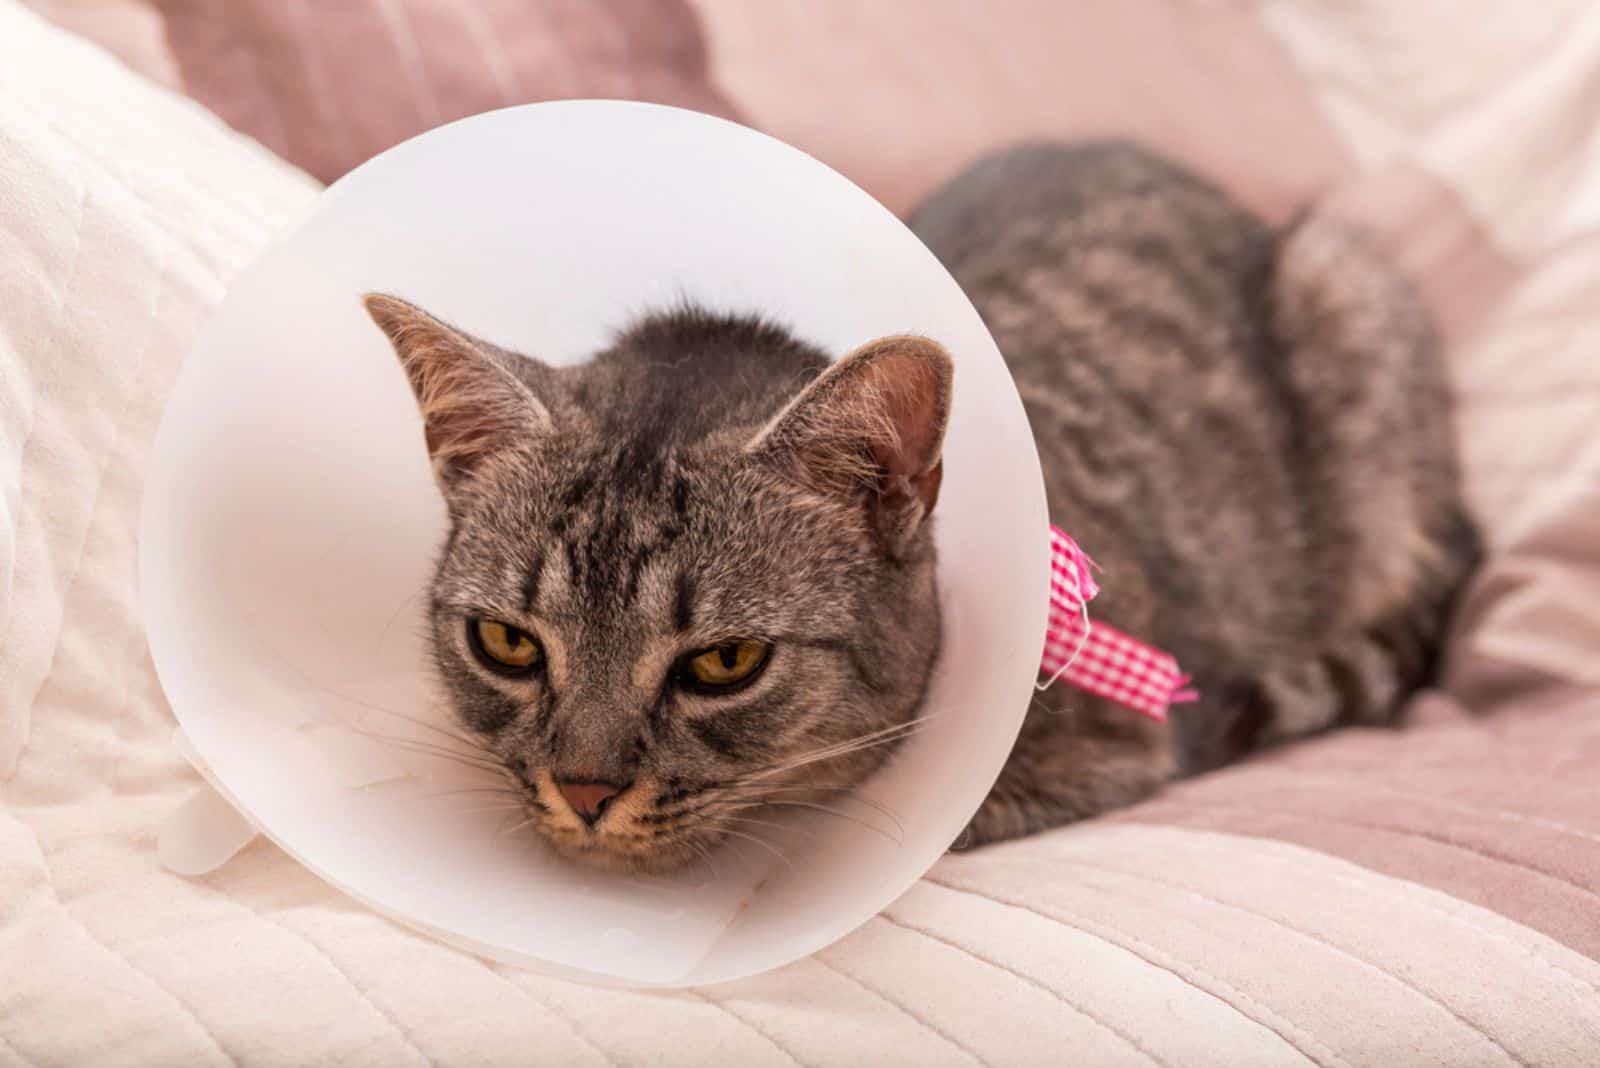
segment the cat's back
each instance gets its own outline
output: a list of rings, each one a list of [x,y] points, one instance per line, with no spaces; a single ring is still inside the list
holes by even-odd
[[[1038,445],[1052,519],[1072,533],[1103,566],[1107,579],[1098,614],[1174,652],[1212,697],[1178,715],[1189,767],[1212,763],[1220,750],[1211,728],[1222,724],[1233,748],[1255,737],[1288,736],[1336,721],[1381,722],[1427,674],[1452,593],[1475,559],[1475,541],[1461,505],[1447,380],[1426,311],[1404,280],[1354,235],[1316,215],[1276,233],[1212,185],[1130,144],[1031,145],[983,159],[929,198],[912,216],[912,226],[957,278],[986,322],[1013,372]]]
[[[1294,428],[1273,383],[1271,344],[1257,311],[1272,250],[1272,232],[1210,185],[1139,148],[1119,143],[1025,146],[982,160],[931,197],[912,217],[913,228],[954,274],[986,321],[1017,382],[1040,452],[1052,516],[1120,577],[1101,605],[1137,629],[1173,625],[1161,606],[1186,602],[1200,619],[1215,619],[1236,597],[1251,597],[1260,610],[1241,623],[1238,644],[1267,643],[1299,603],[1289,558],[1304,541],[1291,462]],[[1221,566],[1253,558],[1252,568]]]
[[[982,159],[938,191],[913,214],[910,225],[959,280],[995,330],[1018,344],[1000,346],[1012,364],[1027,363],[1028,326],[1041,326],[1039,317],[1007,315],[1014,310],[1053,310],[1062,320],[1078,319],[1079,333],[1090,329],[1082,305],[1116,303],[1126,308],[1135,294],[1144,312],[1186,317],[1184,324],[1202,333],[1224,327],[1247,331],[1272,242],[1271,231],[1214,187],[1138,146],[1120,142],[1030,144]]]

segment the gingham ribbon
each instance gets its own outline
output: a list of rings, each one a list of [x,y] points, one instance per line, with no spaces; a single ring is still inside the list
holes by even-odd
[[[1101,622],[1090,623],[1086,604],[1100,591],[1090,571],[1096,566],[1070,536],[1052,524],[1051,529],[1052,568],[1049,621],[1040,669],[1042,690],[1062,678],[1074,686],[1140,712],[1159,721],[1166,721],[1169,704],[1196,701],[1198,694],[1187,686],[1191,678],[1181,672],[1174,657]]]

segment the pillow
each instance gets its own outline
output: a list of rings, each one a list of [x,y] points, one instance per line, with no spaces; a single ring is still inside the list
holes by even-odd
[[[707,76],[707,54],[697,18],[681,0],[239,0],[28,0],[51,18],[96,40],[148,75],[164,80],[202,102],[239,130],[328,182],[379,152],[433,126],[475,113],[514,104],[561,98],[618,97],[675,105],[729,117],[733,109]]]
[[[1025,140],[1118,136],[1139,140],[1219,180],[1261,212],[1281,219],[1331,183],[1353,171],[1356,161],[1312,96],[1311,87],[1253,4],[1175,4],[1154,0],[1093,4],[1038,2],[974,5],[961,0],[861,3],[856,0],[812,0],[804,4],[749,3],[745,0],[693,0],[711,41],[712,73],[754,125],[829,163],[901,214],[981,153]]]
[[[0,777],[13,771],[27,737],[31,715],[96,692],[85,681],[126,683],[149,675],[135,593],[138,507],[143,467],[168,389],[202,322],[236,272],[318,191],[317,183],[230,130],[202,108],[164,91],[9,0],[0,0]]]
[[[1322,203],[1360,223],[1383,244],[1430,298],[1450,346],[1468,497],[1489,548],[1489,558],[1464,595],[1449,661],[1448,689],[1478,711],[1492,709],[1517,693],[1555,683],[1600,684],[1600,440],[1594,432],[1600,365],[1594,354],[1594,315],[1600,299],[1600,133],[1595,123],[1595,73],[1600,56],[1588,8],[1556,5],[1529,19],[1527,7],[1509,3],[1480,5],[1465,22],[1446,6],[1282,4],[1271,21],[1358,158],[1371,161],[1358,178],[1341,183]]]

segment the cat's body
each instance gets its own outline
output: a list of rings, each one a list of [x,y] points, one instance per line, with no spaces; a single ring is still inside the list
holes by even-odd
[[[1039,447],[1051,515],[1103,568],[1094,616],[1172,653],[1194,677],[1200,701],[1175,707],[1166,726],[1059,683],[1031,709],[1013,756],[972,829],[976,842],[1024,833],[1136,800],[1173,775],[1214,767],[1256,746],[1342,724],[1388,722],[1430,672],[1453,592],[1476,558],[1475,538],[1460,504],[1449,391],[1428,321],[1414,294],[1378,260],[1338,229],[1312,221],[1276,234],[1211,187],[1133,147],[1099,143],[1075,147],[1031,146],[985,160],[929,199],[910,221],[979,308],[1014,374]]]
[[[916,718],[940,640],[931,527],[951,385],[949,358],[923,338],[884,338],[835,363],[786,332],[753,320],[691,311],[646,317],[588,365],[558,370],[502,351],[389,297],[367,305],[398,351],[416,392],[452,527],[432,593],[437,662],[460,719],[513,772],[538,827],[560,850],[592,864],[657,869],[684,863],[723,837],[756,830],[760,805],[813,804],[869,775]],[[1134,149],[1024,148],[982,163],[935,196],[912,221],[982,312],[1016,376],[1040,449],[1053,516],[1105,569],[1094,615],[1177,655],[1203,695],[1163,725],[1058,683],[1030,713],[1009,763],[966,837],[967,845],[1028,832],[1138,799],[1175,774],[1216,765],[1256,745],[1346,722],[1383,723],[1428,673],[1452,592],[1474,557],[1471,529],[1460,513],[1447,390],[1424,316],[1403,285],[1338,234],[1304,227],[1280,239],[1205,185]]]

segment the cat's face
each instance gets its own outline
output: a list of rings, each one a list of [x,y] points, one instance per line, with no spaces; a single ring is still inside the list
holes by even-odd
[[[607,868],[660,871],[683,865],[727,837],[761,836],[763,806],[809,806],[878,768],[918,713],[940,640],[929,515],[936,500],[951,378],[949,356],[925,339],[892,338],[865,347],[806,384],[821,358],[777,332],[701,315],[675,378],[652,369],[674,329],[671,316],[630,334],[590,366],[557,371],[476,340],[393,298],[368,297],[368,310],[393,341],[420,402],[435,472],[449,508],[452,528],[432,588],[431,620],[435,659],[458,718],[509,769],[536,828],[564,855]],[[681,389],[704,403],[661,399],[663,389]],[[699,390],[695,376],[717,372],[718,383]]]

